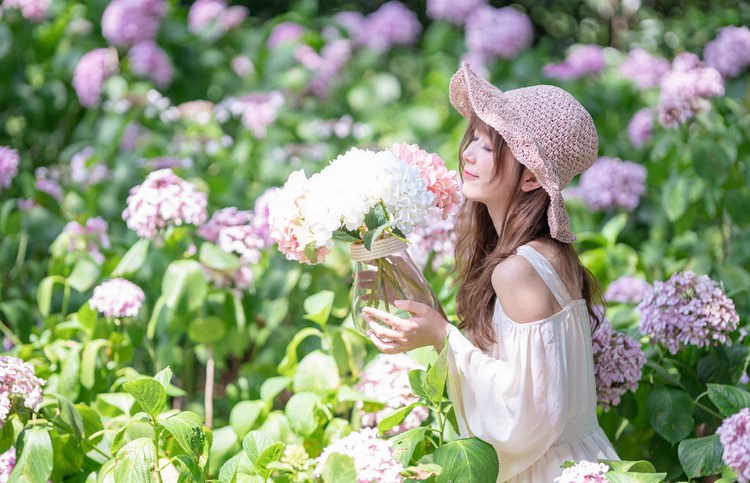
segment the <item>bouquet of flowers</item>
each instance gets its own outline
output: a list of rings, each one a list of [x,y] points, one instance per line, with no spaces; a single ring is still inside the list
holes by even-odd
[[[362,306],[374,306],[391,312],[398,309],[391,305],[394,299],[410,299],[436,306],[437,302],[422,275],[406,253],[408,235],[412,229],[425,223],[431,210],[438,209],[445,218],[458,212],[460,198],[457,172],[448,170],[440,157],[422,150],[416,145],[400,144],[379,152],[353,148],[335,159],[320,172],[307,178],[302,170],[291,173],[285,184],[269,202],[269,224],[271,237],[278,243],[279,249],[289,259],[311,264],[323,262],[336,240],[351,243],[352,258],[357,262],[355,269],[354,319],[358,329],[365,331],[361,315]]]

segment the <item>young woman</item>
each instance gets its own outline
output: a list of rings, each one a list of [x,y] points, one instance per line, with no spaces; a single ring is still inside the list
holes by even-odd
[[[373,343],[384,353],[398,353],[430,344],[441,351],[446,335],[449,353],[448,393],[453,402],[462,437],[476,436],[496,447],[500,468],[498,482],[548,483],[560,475],[565,460],[619,459],[598,423],[591,336],[601,320],[594,307],[600,294],[594,277],[583,267],[571,243],[575,240],[560,191],[576,176],[587,169],[597,159],[598,137],[591,116],[570,94],[554,86],[536,86],[503,92],[476,75],[465,63],[451,80],[450,97],[453,106],[470,122],[458,153],[466,203],[460,222],[461,230],[456,250],[461,284],[457,295],[458,317],[465,335],[429,306],[410,301],[398,301],[395,305],[414,314],[406,320],[372,308],[365,309]]]

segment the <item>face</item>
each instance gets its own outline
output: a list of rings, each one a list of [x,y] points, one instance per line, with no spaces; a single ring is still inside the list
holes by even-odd
[[[518,163],[508,148],[503,150],[502,166],[495,177],[495,154],[492,141],[488,134],[480,130],[475,130],[468,144],[463,153],[464,160],[462,193],[467,199],[484,204],[488,206],[507,202],[513,190],[516,181],[512,175],[514,165]]]

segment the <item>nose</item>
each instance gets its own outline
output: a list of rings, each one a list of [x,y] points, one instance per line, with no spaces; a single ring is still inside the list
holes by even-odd
[[[464,150],[463,155],[463,159],[465,163],[471,164],[475,164],[476,161],[475,156],[474,147],[475,143],[472,143]]]

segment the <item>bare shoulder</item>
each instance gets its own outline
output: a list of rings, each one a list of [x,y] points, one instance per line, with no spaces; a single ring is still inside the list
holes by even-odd
[[[492,275],[492,285],[504,313],[512,320],[519,323],[528,323],[547,318],[561,309],[545,282],[539,275],[531,263],[522,256],[514,255],[500,262],[494,269]]]

